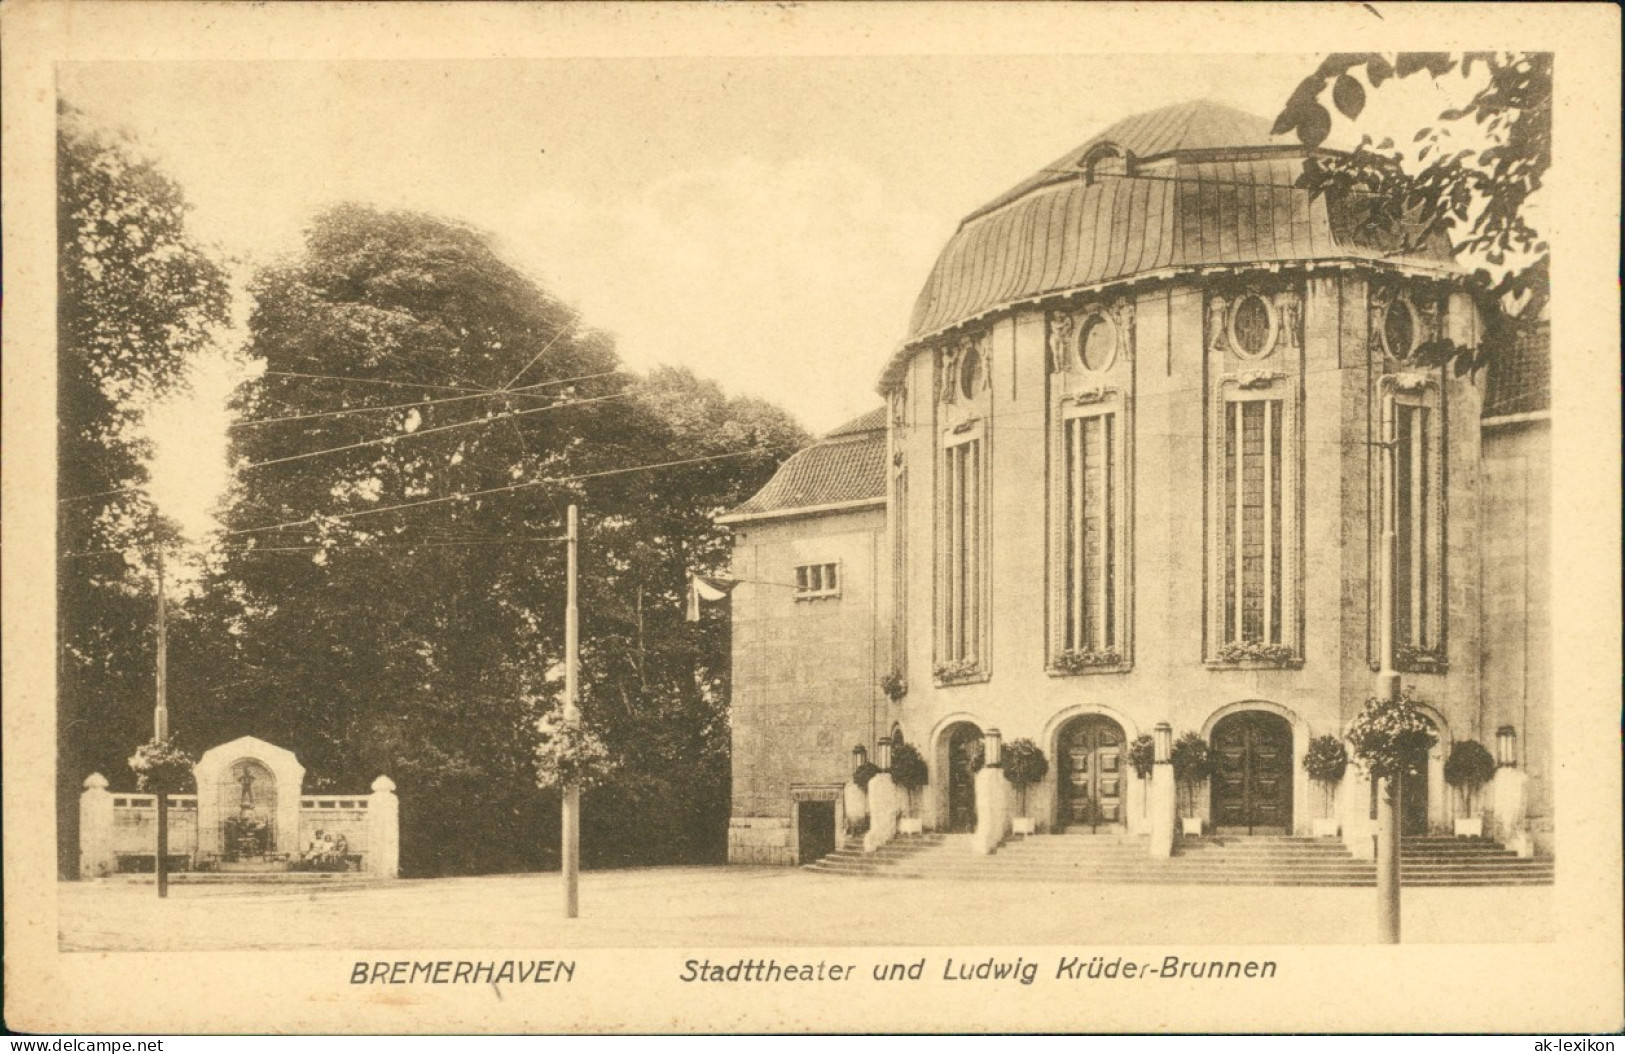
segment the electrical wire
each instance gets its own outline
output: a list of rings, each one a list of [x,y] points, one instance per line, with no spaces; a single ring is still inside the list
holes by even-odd
[[[471,426],[489,424],[499,421],[555,410],[584,406],[627,397],[638,393],[634,390],[520,410],[512,410],[484,417],[392,435],[331,448],[327,448],[253,462],[238,466],[242,471],[341,452],[381,445],[391,445],[407,439]]]
[[[318,419],[353,414],[427,408],[478,399],[509,395],[533,395],[536,389],[557,386],[614,375],[620,372],[613,370],[574,377],[545,381],[509,389],[496,389],[463,395],[378,406],[350,407],[277,417],[250,419],[234,422],[227,427],[234,429],[294,421]]]
[[[461,501],[543,485],[573,482],[713,461],[767,452],[765,448],[754,447],[727,453],[556,477],[547,477],[479,491],[463,492],[378,508],[357,510],[353,512],[308,517],[304,519],[256,527],[244,528],[223,532],[223,536],[233,536],[331,522],[345,521],[356,518],[452,501]]]

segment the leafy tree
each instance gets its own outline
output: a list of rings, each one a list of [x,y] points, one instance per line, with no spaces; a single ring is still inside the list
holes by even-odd
[[[1386,138],[1373,145],[1368,135],[1351,154],[1316,153],[1307,160],[1299,184],[1317,196],[1325,194],[1352,231],[1393,252],[1413,251],[1443,237],[1460,257],[1489,264],[1474,271],[1470,285],[1484,323],[1477,347],[1464,347],[1445,337],[1416,349],[1424,363],[1454,362],[1458,374],[1483,367],[1512,346],[1522,331],[1539,319],[1549,294],[1549,247],[1531,223],[1528,208],[1550,165],[1552,121],[1552,55],[1548,53],[1470,52],[1462,54],[1430,53],[1343,53],[1330,55],[1296,88],[1275,122],[1274,133],[1295,132],[1302,143],[1317,148],[1331,135],[1333,120],[1324,98],[1345,118],[1355,122],[1365,111],[1369,90],[1425,72],[1433,81],[1458,73],[1473,91],[1463,104],[1440,113],[1437,125],[1421,128],[1407,147]],[[1455,134],[1470,129],[1489,143],[1481,149],[1463,147]],[[1415,159],[1407,165],[1406,149],[1415,149]]]
[[[225,273],[186,231],[187,204],[181,188],[127,140],[96,129],[82,114],[63,103],[58,110],[57,149],[58,323],[58,806],[59,862],[64,875],[76,874],[79,781],[95,770],[115,781],[130,779],[125,762],[132,748],[150,736],[153,699],[153,580],[149,555],[156,545],[175,547],[174,527],[161,520],[142,492],[150,450],[141,430],[146,406],[184,385],[189,362],[209,346],[229,318],[229,296]]]
[[[401,788],[403,872],[421,874],[539,868],[557,859],[557,792],[538,789],[538,747],[562,689],[565,505],[581,506],[582,712],[618,766],[584,801],[583,856],[589,862],[693,858],[726,838],[726,626],[681,622],[687,571],[720,567],[727,540],[708,515],[746,497],[804,437],[782,414],[671,370],[641,380],[620,369],[610,340],[499,257],[481,231],[430,216],[344,205],[314,220],[302,255],[256,277],[247,350],[267,367],[241,394],[234,447],[240,474],[206,602],[196,605],[189,675],[210,705],[215,739],[250,731],[295,748],[319,785],[358,790],[383,771]]]

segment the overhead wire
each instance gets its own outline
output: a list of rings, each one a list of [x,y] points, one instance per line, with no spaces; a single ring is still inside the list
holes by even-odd
[[[235,422],[228,426],[233,429],[285,422],[317,419],[355,414],[414,409],[423,409],[466,401],[512,395],[533,395],[536,389],[558,386],[615,375],[621,371],[613,370],[590,374],[539,382],[510,389],[489,389],[468,394],[377,406],[346,407],[278,417],[247,419]]]
[[[478,491],[462,492],[377,508],[356,510],[348,513],[326,514],[275,524],[225,531],[222,536],[234,536],[325,523],[345,521],[357,518],[453,501],[464,501],[495,494],[511,492],[541,485],[566,483],[700,463],[767,452],[761,446],[720,454],[553,477],[546,477]]]

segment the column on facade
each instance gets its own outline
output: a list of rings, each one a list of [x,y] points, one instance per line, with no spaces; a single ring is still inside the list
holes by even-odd
[[[1000,732],[996,729],[989,729],[984,737],[984,766],[975,774],[974,788],[977,825],[971,841],[974,853],[986,855],[994,852],[1009,833],[1008,783],[1004,777]]]
[[[889,772],[884,771],[875,775],[870,781],[868,788],[869,829],[864,838],[864,852],[873,852],[889,843],[896,836],[899,811],[899,795]]]
[[[395,791],[395,785],[389,777],[381,775],[373,781],[368,803],[368,849],[364,863],[366,870],[383,878],[397,878],[399,873],[399,803]]]
[[[1178,810],[1177,791],[1171,759],[1172,728],[1166,723],[1159,723],[1153,731],[1154,759],[1149,790],[1149,852],[1153,858],[1169,858],[1174,844]]]
[[[1346,848],[1356,859],[1369,860],[1375,859],[1375,821],[1372,815],[1372,783],[1367,772],[1352,764],[1346,771],[1341,788],[1341,812],[1342,838]]]
[[[107,788],[109,783],[100,773],[92,773],[84,782],[80,803],[80,856],[79,873],[81,878],[94,878],[109,874],[114,870],[115,862],[113,847],[113,799]]]

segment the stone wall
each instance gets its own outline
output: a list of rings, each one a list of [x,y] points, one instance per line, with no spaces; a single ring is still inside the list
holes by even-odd
[[[1550,564],[1551,515],[1549,422],[1539,419],[1485,424],[1483,480],[1486,526],[1483,577],[1485,641],[1483,664],[1485,745],[1494,750],[1494,732],[1502,725],[1512,725],[1518,736],[1518,763],[1528,777],[1525,796],[1528,823],[1540,852],[1550,852],[1555,809],[1551,791],[1552,743]]]
[[[885,596],[885,512],[877,507],[849,511],[743,522],[735,525],[732,573],[741,582],[732,592],[733,666],[731,710],[733,815],[730,828],[730,861],[748,863],[794,863],[792,785],[840,785],[850,777],[854,745],[871,750],[888,702],[878,687],[890,661],[878,598]],[[796,566],[813,563],[839,563],[841,582],[839,597],[796,599]]]

